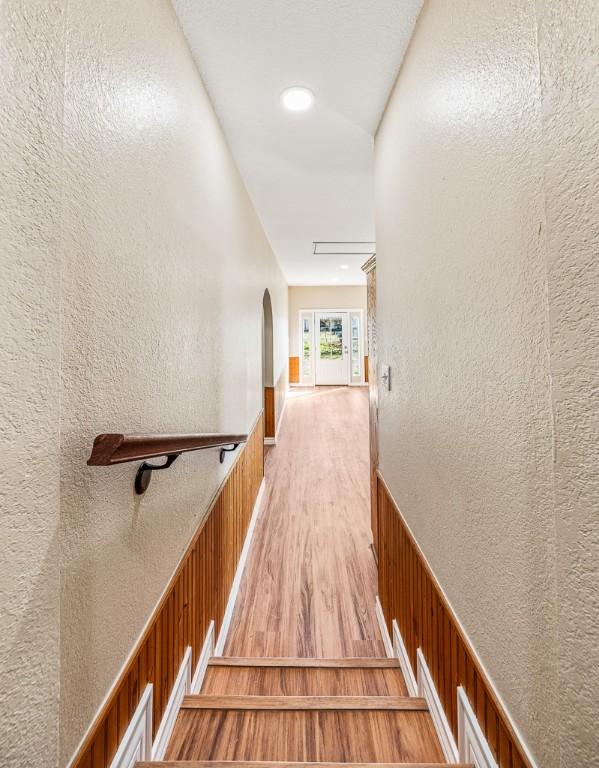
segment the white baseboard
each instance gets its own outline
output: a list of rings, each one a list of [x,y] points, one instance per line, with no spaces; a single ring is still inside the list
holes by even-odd
[[[248,529],[236,571],[223,620],[216,644],[214,650],[214,655],[219,657],[223,653],[226,640],[239,590],[241,580],[246,563],[252,538],[257,520],[259,516],[261,504],[263,499],[265,488],[265,481],[263,477],[257,496]]]
[[[375,602],[375,611],[386,652],[388,658],[394,658],[393,645],[388,630],[379,596],[377,594]]]
[[[418,686],[416,678],[396,620],[392,620],[394,655],[398,658],[406,686],[408,691],[408,695],[414,697],[418,696]]]
[[[497,768],[497,764],[493,756],[464,690],[460,685],[457,692],[458,700],[458,730],[459,758],[461,762],[471,763],[477,768]]]
[[[425,698],[445,757],[447,762],[454,763],[458,762],[458,749],[444,711],[424,656],[419,648],[417,652],[417,669],[418,691],[420,695]]]
[[[157,761],[162,760],[166,751],[167,746],[171,736],[182,701],[185,695],[189,694],[191,689],[191,669],[192,651],[191,647],[187,647],[178,673],[152,747],[152,760]]]
[[[264,440],[264,445],[276,445],[276,437],[265,437]]]
[[[145,689],[133,716],[120,743],[117,751],[111,763],[110,768],[133,768],[137,762],[153,759],[152,752],[152,712],[153,690],[152,685],[148,684]]]
[[[196,669],[191,682],[190,693],[195,695],[200,692],[207,667],[210,659],[214,654],[214,646],[215,624],[213,619],[210,623],[202,649],[200,653]]]

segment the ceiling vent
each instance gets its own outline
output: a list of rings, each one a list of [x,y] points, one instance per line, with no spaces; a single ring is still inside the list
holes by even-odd
[[[376,250],[376,243],[373,241],[313,241],[313,255],[351,255],[370,256],[374,254]]]

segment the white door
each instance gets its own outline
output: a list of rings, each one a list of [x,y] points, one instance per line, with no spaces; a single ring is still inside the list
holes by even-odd
[[[344,385],[349,383],[348,317],[348,312],[324,312],[315,314],[315,363],[315,385]]]

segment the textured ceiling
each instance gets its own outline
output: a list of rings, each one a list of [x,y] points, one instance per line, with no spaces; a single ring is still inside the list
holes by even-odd
[[[174,0],[174,5],[204,81],[272,247],[290,284],[354,284],[364,282],[360,268],[365,256],[313,256],[312,240],[374,241],[373,137],[414,27],[423,0]],[[280,105],[279,94],[291,85],[305,85],[317,96],[314,108],[306,113],[289,113]]]

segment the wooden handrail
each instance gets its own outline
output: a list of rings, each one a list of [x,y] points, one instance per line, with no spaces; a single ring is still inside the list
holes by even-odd
[[[236,450],[240,444],[247,442],[248,434],[191,434],[169,435],[128,435],[116,433],[106,433],[95,436],[91,454],[87,462],[88,466],[110,466],[127,462],[142,461],[135,478],[134,486],[137,494],[142,494],[146,491],[151,479],[153,471],[168,469],[182,453],[211,448],[220,448],[220,463],[223,463],[227,452]],[[157,457],[166,457],[165,463],[160,465],[150,464],[145,460]]]
[[[91,454],[86,464],[92,466],[109,466],[126,462],[137,461],[164,456],[179,455],[186,452],[231,445],[238,445],[247,441],[247,434],[200,434],[154,435],[105,433],[97,436],[94,440]]]

